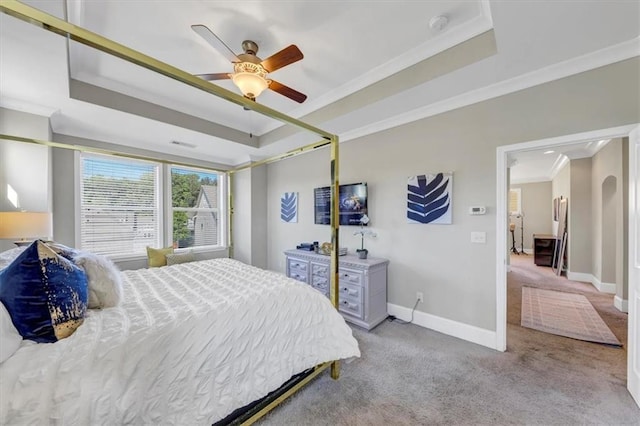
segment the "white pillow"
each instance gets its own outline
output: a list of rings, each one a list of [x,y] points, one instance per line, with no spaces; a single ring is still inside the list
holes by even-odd
[[[14,259],[18,257],[28,246],[22,246],[15,248],[0,253],[0,270],[4,269],[7,266],[12,263]]]
[[[2,363],[17,351],[23,339],[15,327],[10,316],[3,303],[0,302],[0,363]]]
[[[88,287],[89,293],[88,308],[93,309],[98,309],[118,306],[121,301],[122,297],[122,283],[121,272],[111,260],[103,256],[85,251],[78,251],[73,254],[73,262],[85,270],[88,280]]]

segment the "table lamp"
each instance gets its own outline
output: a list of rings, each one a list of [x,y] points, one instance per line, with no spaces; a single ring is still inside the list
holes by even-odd
[[[0,212],[0,239],[19,239],[13,242],[18,246],[23,246],[31,243],[33,238],[49,238],[52,234],[52,215],[48,212]]]

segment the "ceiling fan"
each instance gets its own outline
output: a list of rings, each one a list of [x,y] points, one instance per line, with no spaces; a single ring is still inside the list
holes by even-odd
[[[268,88],[299,103],[305,102],[307,96],[274,80],[268,79],[267,75],[285,66],[303,59],[303,55],[296,45],[291,45],[263,60],[257,56],[258,46],[254,41],[248,40],[243,41],[242,46],[244,53],[237,55],[219,38],[206,26],[199,24],[190,26],[193,30],[234,64],[234,73],[226,73],[197,74],[197,76],[209,81],[216,80],[231,79],[246,97],[253,100]]]

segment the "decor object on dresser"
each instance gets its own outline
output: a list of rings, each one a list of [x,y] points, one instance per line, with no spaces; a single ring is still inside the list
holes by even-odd
[[[339,311],[346,320],[366,329],[370,330],[387,318],[387,268],[388,260],[379,258],[371,258],[363,260],[354,255],[340,256],[338,269],[339,281]],[[286,260],[286,275],[297,280],[308,284],[326,296],[330,296],[329,278],[330,274],[330,257],[299,250],[285,250]]]
[[[288,192],[283,194],[281,198],[281,212],[280,217],[283,222],[294,223],[298,222],[298,192]]]
[[[438,173],[409,177],[407,187],[407,215],[408,223],[431,224],[452,224],[452,173]]]
[[[14,211],[12,212],[0,212],[0,239],[12,239],[16,238],[20,240],[13,242],[18,246],[24,246],[28,245],[32,242],[29,238],[43,238],[47,239],[52,236],[52,217],[51,213],[45,212],[36,212]]]
[[[360,229],[354,232],[354,235],[361,235],[361,248],[356,250],[360,259],[366,259],[368,254],[368,250],[364,248],[364,239],[365,235],[372,236],[370,237],[375,237],[377,234],[371,230],[365,229],[364,226],[368,224],[370,221],[367,215],[365,213],[360,219]]]

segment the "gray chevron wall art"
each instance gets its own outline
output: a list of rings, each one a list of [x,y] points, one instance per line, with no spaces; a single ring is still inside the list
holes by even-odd
[[[286,192],[281,198],[281,219],[283,222],[294,223],[298,223],[298,192]]]
[[[413,176],[408,179],[407,190],[407,217],[408,223],[431,224],[452,224],[452,173],[438,173]]]

